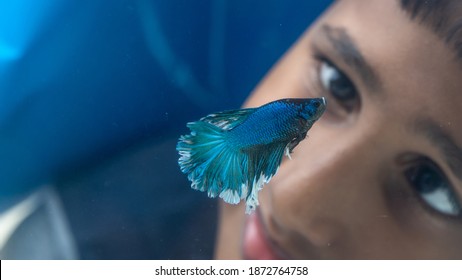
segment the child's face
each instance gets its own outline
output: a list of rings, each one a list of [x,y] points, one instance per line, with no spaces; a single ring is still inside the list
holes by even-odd
[[[277,257],[300,258],[462,258],[462,222],[460,204],[462,196],[462,163],[461,159],[462,135],[462,62],[455,60],[455,54],[430,30],[409,19],[397,1],[374,0],[370,1],[343,0],[337,2],[296,44],[264,80],[247,101],[246,107],[259,106],[269,101],[286,97],[327,97],[327,109],[323,116],[312,128],[307,139],[301,142],[292,155],[292,160],[285,158],[278,173],[260,194],[260,205],[255,216],[246,216],[242,205],[237,206],[223,205],[217,251],[217,258],[270,258]]]

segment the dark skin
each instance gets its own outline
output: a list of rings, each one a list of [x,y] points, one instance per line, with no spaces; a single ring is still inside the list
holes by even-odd
[[[325,96],[328,102],[326,112],[310,131],[308,139],[304,140],[294,149],[291,160],[284,158],[278,173],[260,193],[258,212],[266,236],[275,247],[276,255],[281,258],[312,259],[462,259],[462,219],[460,213],[460,203],[462,196],[462,162],[460,158],[462,143],[462,78],[462,63],[456,59],[454,51],[429,29],[410,20],[397,1],[370,0],[343,0],[337,2],[315,23],[308,29],[258,86],[246,102],[245,107],[256,107],[271,101],[283,98],[305,98]],[[221,205],[216,257],[222,259],[239,259],[245,257],[243,250],[248,216],[244,214],[245,204]]]

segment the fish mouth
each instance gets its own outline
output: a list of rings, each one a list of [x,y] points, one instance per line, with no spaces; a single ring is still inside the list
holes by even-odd
[[[321,97],[321,98],[316,99],[319,100],[320,104],[317,109],[317,111],[314,117],[315,120],[319,119],[324,112],[326,108],[327,104],[327,101],[325,97]]]
[[[270,237],[263,220],[261,213],[258,208],[255,212],[250,215],[246,220],[242,248],[243,259],[264,260],[281,260],[290,258],[284,250]]]

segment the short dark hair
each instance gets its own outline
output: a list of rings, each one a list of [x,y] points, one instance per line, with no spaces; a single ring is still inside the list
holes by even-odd
[[[448,45],[454,50],[459,60],[462,60],[462,0],[400,0],[401,6],[408,14],[412,20],[415,20],[434,31]]]

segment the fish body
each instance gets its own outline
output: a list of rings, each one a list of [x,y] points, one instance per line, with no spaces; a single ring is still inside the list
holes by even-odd
[[[306,103],[296,103],[297,101],[304,102],[300,100],[293,100],[288,99],[281,100],[267,104],[256,110],[251,114],[240,125],[229,131],[228,136],[229,141],[238,148],[245,149],[253,148],[264,145],[273,144],[276,142],[290,142],[293,138],[301,137],[308,131],[311,126],[309,120],[299,117],[302,110],[307,110],[303,107]]]
[[[246,213],[251,213],[258,204],[258,191],[276,174],[284,154],[289,157],[296,145],[306,137],[308,131],[325,110],[326,102],[324,98],[316,98],[312,99],[283,99],[271,102],[260,107],[236,110],[225,111],[209,115],[196,122],[191,122],[187,124],[191,131],[189,135],[181,136],[176,148],[180,155],[179,164],[182,172],[188,174],[188,178],[192,183],[192,188],[202,191],[207,192],[209,197],[220,196],[226,203],[237,204],[244,198],[246,202]]]

